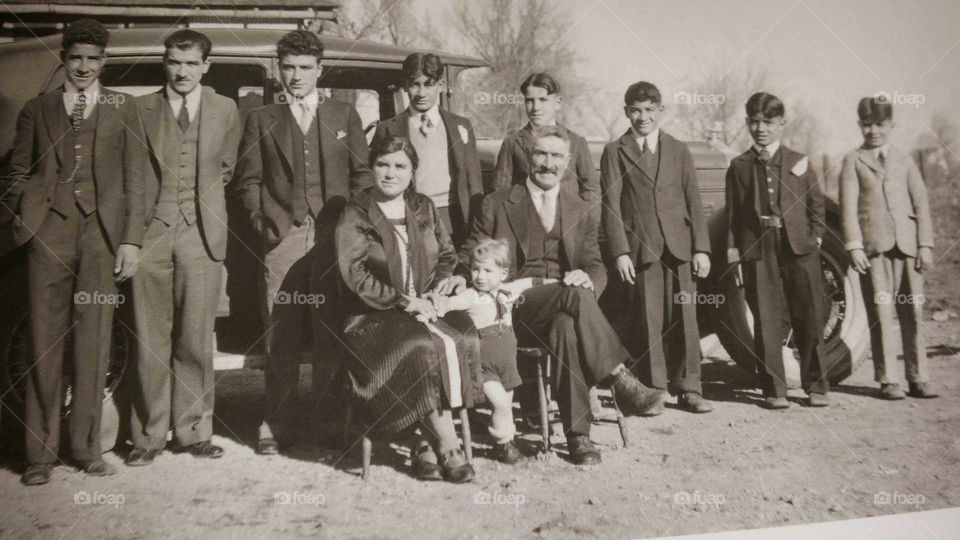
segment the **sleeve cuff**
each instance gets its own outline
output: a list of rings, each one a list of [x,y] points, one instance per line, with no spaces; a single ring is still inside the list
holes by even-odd
[[[733,264],[731,263],[736,263],[740,261],[740,254],[738,248],[728,248],[727,253],[727,262]]]
[[[859,240],[856,240],[845,243],[845,250],[849,251],[857,249],[864,249],[863,242]]]
[[[932,249],[934,248],[934,244],[932,242],[930,243],[922,242],[918,244],[918,247],[926,247]]]

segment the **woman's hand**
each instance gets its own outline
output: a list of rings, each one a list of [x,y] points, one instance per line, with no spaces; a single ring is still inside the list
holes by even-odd
[[[405,311],[413,315],[421,322],[430,321],[435,321],[437,318],[437,311],[432,302],[426,299],[410,296],[405,296],[408,301]]]
[[[438,317],[442,317],[449,311],[450,305],[450,297],[436,292],[429,292],[424,294],[422,298],[431,302],[436,311]]]
[[[466,286],[466,280],[463,276],[453,275],[440,279],[432,291],[445,296],[452,294],[457,294],[464,290]]]

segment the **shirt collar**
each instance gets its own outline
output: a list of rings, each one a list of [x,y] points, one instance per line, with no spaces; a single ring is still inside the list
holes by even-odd
[[[64,82],[64,90],[63,101],[68,115],[72,114],[75,97],[79,93],[79,89],[67,78]],[[87,105],[84,115],[85,119],[89,115],[92,108],[97,102],[97,98],[101,92],[99,80],[94,80],[89,87],[83,91],[87,97],[86,101]]]
[[[178,93],[168,84],[165,90],[166,97],[177,113],[182,102],[185,100],[188,112],[192,116],[199,106],[202,90],[202,86],[199,84],[185,96]]]
[[[560,187],[559,183],[548,190],[544,190],[535,184],[529,176],[526,182],[526,186],[533,200],[538,201],[544,193],[552,198],[556,198],[559,192]]]
[[[312,92],[300,98],[295,97],[291,94],[287,93],[287,102],[291,108],[299,104],[306,105],[310,111],[314,111],[317,107],[320,101],[319,91],[315,88]]]
[[[440,125],[441,119],[439,111],[439,99],[426,113],[434,126]],[[416,127],[418,128],[422,122],[421,118],[422,114],[411,107],[408,109],[410,117]]]
[[[655,128],[650,134],[643,136],[631,127],[636,141],[642,151],[644,138],[646,139],[647,145],[654,154],[657,150],[660,133],[659,127]]]
[[[872,149],[874,155],[879,161],[881,154],[885,157],[883,158],[888,158],[890,149],[889,147],[889,143],[882,144],[882,146]]]
[[[761,147],[761,146],[755,143],[753,146],[754,151],[759,155],[765,148],[771,158],[775,155],[780,146],[780,141],[775,141],[765,147]]]

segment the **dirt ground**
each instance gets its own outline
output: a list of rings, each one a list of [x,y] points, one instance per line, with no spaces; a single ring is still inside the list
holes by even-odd
[[[554,437],[557,453],[510,467],[487,459],[488,439],[475,435],[478,480],[466,485],[419,482],[408,475],[402,448],[384,445],[375,447],[371,479],[359,479],[359,450],[342,457],[340,453],[304,442],[283,456],[259,457],[253,451],[263,380],[259,370],[218,372],[216,442],[227,450],[222,460],[208,461],[166,452],[151,467],[134,469],[121,465],[122,452],[105,456],[120,469],[114,478],[90,478],[59,465],[49,485],[27,489],[18,483],[19,463],[6,463],[0,473],[0,537],[158,538],[162,537],[269,538],[313,536],[375,538],[640,537],[777,526],[960,506],[960,320],[927,322],[930,379],[941,393],[940,399],[887,402],[876,399],[870,362],[863,362],[852,377],[834,390],[830,409],[810,409],[799,405],[799,391],[791,409],[779,413],[759,408],[758,394],[735,366],[715,357],[704,366],[705,395],[717,403],[713,414],[694,415],[671,408],[658,418],[628,418],[632,446],[623,449],[615,423],[595,424],[592,437],[603,448],[603,464],[579,469],[566,461],[563,437]],[[532,455],[539,446],[537,437],[525,435],[520,447]]]

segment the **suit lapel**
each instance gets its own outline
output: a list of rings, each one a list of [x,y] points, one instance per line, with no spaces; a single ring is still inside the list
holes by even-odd
[[[884,177],[884,167],[882,166],[872,150],[864,148],[861,148],[858,152],[858,158],[871,169],[880,177]],[[889,155],[888,157],[888,163],[889,161]]]
[[[58,162],[62,168],[63,155],[65,149],[61,148],[64,143],[65,130],[70,128],[66,119],[66,113],[61,114],[61,109],[63,109],[63,88],[61,87],[58,91],[48,94],[43,107],[44,122],[48,131],[48,137],[54,147],[54,151]]]
[[[290,170],[294,170],[293,149],[293,144],[290,130],[295,123],[293,122],[292,113],[287,105],[278,105],[272,108],[271,113],[272,119],[268,129],[277,145]]]
[[[164,149],[164,142],[166,138],[164,131],[166,123],[163,121],[163,117],[166,112],[163,107],[169,107],[162,89],[161,91],[152,95],[144,108],[142,112],[144,128],[148,143],[152,149],[155,157],[162,162],[165,158]],[[160,173],[162,177],[163,172],[161,169]]]
[[[576,212],[577,208],[576,200],[566,191],[560,189],[558,197],[558,203],[557,216],[560,224],[563,228],[561,231],[561,238],[567,260],[571,267],[576,267],[574,260],[574,256],[577,252],[575,242],[580,236],[576,231],[580,224],[580,215]]]
[[[529,192],[525,186],[512,186],[510,194],[504,203],[505,211],[508,221],[521,248],[525,257],[529,252],[529,241],[527,227],[528,211],[533,210]]]
[[[219,118],[218,112],[214,106],[212,97],[213,91],[208,88],[202,88],[200,104],[198,134],[199,138],[198,145],[198,166],[197,183],[201,193],[205,191],[199,183],[204,179],[210,178],[219,180],[219,175],[214,171],[205,170],[210,167],[219,167],[219,162],[208,158],[215,156],[212,145],[222,134],[218,134]]]
[[[642,160],[641,150],[633,136],[632,131],[628,129],[626,133],[620,138],[620,147],[623,154],[642,174],[651,184],[655,184],[655,170],[651,173],[650,169],[643,167]]]
[[[410,136],[409,125],[410,114],[408,109],[403,109],[398,115],[394,117],[393,135],[401,136],[409,140]]]
[[[449,154],[453,156],[449,161],[451,168],[450,175],[452,179],[458,178],[459,173],[462,169],[462,165],[464,150],[464,145],[459,132],[459,123],[446,111],[440,108],[439,112],[447,135],[448,148]]]

